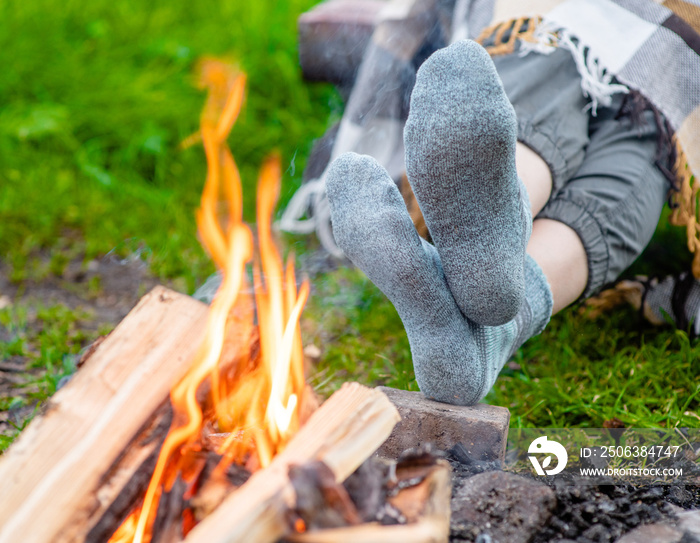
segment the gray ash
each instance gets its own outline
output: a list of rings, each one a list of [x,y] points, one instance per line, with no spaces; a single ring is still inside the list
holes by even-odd
[[[605,543],[617,541],[621,536],[641,525],[663,522],[672,525],[676,525],[676,513],[681,510],[700,509],[700,485],[680,483],[657,485],[632,481],[622,484],[611,479],[595,485],[578,483],[570,476],[559,476],[553,479],[529,478],[551,487],[557,500],[551,515],[542,528],[530,536],[523,535],[523,540],[532,543]],[[453,471],[453,493],[464,486],[467,479],[482,473],[501,470],[501,463],[480,461],[469,458],[464,448],[458,445],[446,453]],[[496,519],[492,519],[483,526],[470,526],[468,531],[461,525],[453,524],[450,537],[451,542],[497,542],[493,535]],[[527,501],[529,497],[523,496],[523,502]],[[455,513],[453,500],[453,517]]]

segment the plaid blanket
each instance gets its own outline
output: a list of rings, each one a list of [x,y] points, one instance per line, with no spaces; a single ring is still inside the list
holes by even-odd
[[[392,0],[383,12],[361,65],[334,143],[331,159],[349,150],[374,156],[398,182],[404,170],[402,129],[407,116],[409,99],[417,68],[435,50],[465,36],[481,42],[492,55],[512,52],[518,41],[521,53],[547,54],[555,47],[565,47],[571,51],[581,74],[583,93],[591,99],[592,115],[598,104],[607,104],[615,92],[638,91],[663,113],[675,134],[677,193],[673,199],[672,222],[687,228],[689,250],[695,253],[693,274],[700,278],[700,182],[694,173],[700,173],[700,0]],[[303,186],[291,201],[281,220],[282,229],[297,232],[317,232],[325,247],[338,255],[330,229],[330,216],[322,177]]]

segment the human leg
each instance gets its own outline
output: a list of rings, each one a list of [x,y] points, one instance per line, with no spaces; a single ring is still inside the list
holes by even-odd
[[[542,269],[549,283],[553,298],[553,315],[580,298],[586,286],[588,277],[588,265],[586,252],[581,239],[575,231],[563,222],[547,219],[536,219],[533,224],[533,232],[528,245],[527,252],[538,264]]]
[[[591,136],[584,161],[576,173],[540,212],[533,208],[536,217],[527,250],[544,271],[552,290],[555,313],[584,296],[590,296],[614,280],[640,255],[652,236],[662,208],[667,188],[666,179],[656,166],[658,130],[652,111],[646,111],[640,124],[633,125],[629,118],[616,119],[622,97],[618,97],[610,108],[603,108],[591,124]],[[661,285],[648,285],[650,294],[646,310],[652,321],[659,322],[659,315],[670,307],[675,281],[667,281]],[[546,192],[547,179],[542,177],[535,159],[519,164],[519,173],[529,192]],[[691,302],[688,310],[679,311],[678,323],[686,323],[690,314],[697,312]],[[690,300],[694,300],[695,286],[686,281]],[[640,283],[634,290],[643,292]]]
[[[588,271],[587,255],[581,239],[573,229],[564,223],[547,219],[536,219],[533,223],[532,233],[527,248],[527,252],[543,270],[552,291],[553,301],[553,314],[572,303],[580,297],[587,283]],[[552,176],[549,168],[543,158],[519,141],[516,148],[516,165],[518,174],[526,188],[530,199],[532,216],[537,216],[551,196],[552,186]]]
[[[463,317],[454,300],[454,290],[450,290],[444,275],[441,258],[433,246],[420,241],[393,184],[379,166],[366,157],[346,154],[332,165],[327,180],[335,240],[346,254],[389,298],[397,309],[407,330],[417,380],[422,391],[430,397],[450,403],[471,404],[482,398],[491,387],[504,363],[525,340],[541,331],[548,321],[552,310],[552,296],[547,280],[540,267],[533,259],[522,255],[523,295],[513,318],[498,326],[486,326]],[[511,146],[493,160],[498,164],[503,158],[513,166],[514,151],[517,155],[523,180],[535,197],[533,201],[536,210],[541,208],[551,192],[552,181],[548,167],[529,147],[516,150],[513,130]],[[527,195],[516,175],[496,176],[497,182],[486,188],[493,192],[516,185],[516,190],[495,199],[493,205],[506,216],[512,206],[521,222],[526,218],[525,232],[530,228],[530,205]],[[443,154],[436,160],[429,149],[414,141],[415,145],[409,152],[426,154],[441,181],[445,182],[445,168],[459,167]],[[501,123],[514,120],[511,115],[493,118],[489,103],[478,111],[458,112],[473,121],[475,114],[494,124],[486,130],[499,130]],[[444,208],[450,196],[444,192],[433,201],[449,221],[469,213],[463,206],[451,211]],[[492,153],[499,143],[490,140],[482,131],[475,155]],[[480,236],[492,234],[504,228],[504,224],[497,224],[464,239],[479,245]],[[475,214],[479,219],[491,210],[476,205]],[[462,141],[449,143],[457,153],[469,142]],[[476,251],[479,257],[493,258],[493,253],[483,254],[483,246]],[[486,268],[477,266],[474,272],[477,281]],[[528,239],[521,232],[518,242],[524,243]],[[451,181],[462,182],[465,177],[453,177]],[[459,131],[453,126],[446,126],[446,131]],[[492,310],[495,304],[487,301],[485,306]],[[422,160],[415,160],[414,165],[420,169]],[[467,201],[475,196],[463,192]],[[474,101],[466,100],[467,108],[474,105]],[[413,127],[419,135],[422,127]],[[430,184],[430,176],[422,180]],[[436,194],[427,194],[428,200]]]
[[[651,238],[658,222],[668,189],[668,182],[656,164],[659,132],[654,113],[650,110],[642,112],[639,122],[634,122],[628,117],[619,118],[618,112],[624,97],[618,96],[610,107],[599,109],[598,116],[591,119],[591,135],[585,158],[580,168],[561,190],[555,194],[539,214],[536,222],[545,219],[562,223],[578,236],[586,255],[587,277],[580,296],[585,298],[595,294],[606,285],[613,283],[619,276],[642,252]],[[564,263],[559,267],[562,278],[571,272],[562,271]],[[550,250],[550,256],[555,260],[559,257]],[[560,251],[566,250],[562,242]]]
[[[328,185],[336,239],[346,252],[388,296],[396,306],[408,332],[418,384],[426,395],[445,402],[469,404],[479,400],[491,387],[500,369],[513,351],[529,338],[542,330],[553,308],[551,282],[556,298],[557,309],[566,306],[583,291],[590,294],[615,277],[642,251],[652,233],[664,199],[665,181],[654,165],[656,138],[653,119],[640,127],[615,119],[615,107],[598,114],[584,165],[543,209],[530,242],[530,250],[535,258],[525,257],[525,298],[514,319],[500,326],[483,326],[467,319],[449,303],[452,295],[441,268],[440,259],[433,247],[420,241],[409,225],[408,214],[397,195],[390,209],[365,189],[359,189],[352,184],[362,169],[355,166],[337,169]],[[534,191],[547,195],[551,181],[526,167],[521,177]],[[415,302],[417,294],[446,302],[427,308],[423,301]],[[413,238],[394,235],[396,222],[404,225],[399,230],[412,233]],[[410,251],[403,251],[407,239],[413,239]],[[423,271],[404,263],[416,260]],[[394,188],[384,176],[383,186]],[[449,326],[440,319],[444,317],[453,323]]]
[[[552,176],[547,164],[541,156],[521,142],[517,142],[516,147],[515,157],[517,173],[527,191],[529,199],[532,217],[535,217],[541,210],[550,198],[552,191]]]

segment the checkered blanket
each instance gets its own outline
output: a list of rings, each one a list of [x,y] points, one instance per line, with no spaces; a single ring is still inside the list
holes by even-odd
[[[638,91],[663,113],[674,132],[678,158],[675,169],[679,191],[674,197],[673,223],[687,227],[689,249],[695,253],[693,272],[700,278],[700,181],[695,173],[700,173],[700,0],[392,0],[383,12],[360,68],[334,143],[331,159],[348,150],[371,155],[384,165],[395,180],[399,180],[404,170],[402,129],[407,116],[409,99],[417,68],[434,50],[456,40],[468,37],[482,42],[492,54],[509,53],[519,41],[521,53],[546,54],[556,46],[570,49],[582,76],[582,92],[589,97],[594,115],[597,104],[607,104],[615,92]],[[324,245],[332,252],[339,253],[330,231],[330,216],[322,177],[303,186],[290,203],[281,221],[282,229],[298,232],[316,231]]]

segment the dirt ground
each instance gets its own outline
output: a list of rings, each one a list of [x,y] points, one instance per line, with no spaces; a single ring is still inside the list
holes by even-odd
[[[10,272],[8,265],[0,263],[0,294],[7,303],[32,305],[41,304],[46,305],[61,304],[73,309],[82,309],[95,316],[91,326],[96,329],[105,324],[117,324],[144,294],[159,283],[148,271],[148,264],[135,256],[123,260],[110,254],[102,258],[83,263],[82,259],[77,258],[68,263],[61,277],[51,274],[39,281],[29,279],[19,284],[11,282],[9,278]]]

